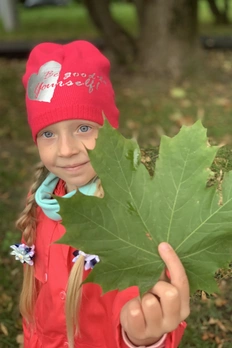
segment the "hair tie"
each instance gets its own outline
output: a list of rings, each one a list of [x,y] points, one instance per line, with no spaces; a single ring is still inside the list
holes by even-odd
[[[34,245],[30,246],[30,247],[24,244],[15,244],[10,246],[13,250],[10,254],[15,256],[15,259],[20,261],[22,263],[26,263],[30,265],[31,266],[33,265],[33,261],[32,259],[35,253],[35,247]]]
[[[93,269],[94,266],[99,262],[100,262],[100,259],[98,255],[94,255],[86,254],[82,251],[80,250],[75,250],[73,253],[74,257],[75,256],[72,261],[72,262],[76,262],[80,255],[83,255],[85,259],[84,264],[85,271],[86,270]]]

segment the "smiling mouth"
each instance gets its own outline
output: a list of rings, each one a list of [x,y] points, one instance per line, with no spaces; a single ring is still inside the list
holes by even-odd
[[[79,163],[81,164],[76,164],[68,166],[60,167],[60,168],[68,170],[73,170],[81,167],[90,162],[88,160],[87,162]]]

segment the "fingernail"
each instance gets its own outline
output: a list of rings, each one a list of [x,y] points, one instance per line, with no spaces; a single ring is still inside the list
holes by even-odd
[[[166,251],[171,250],[171,246],[167,243],[166,242],[162,242],[159,246],[160,249]]]

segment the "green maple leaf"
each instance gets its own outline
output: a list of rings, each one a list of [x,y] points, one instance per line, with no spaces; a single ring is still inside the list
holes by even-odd
[[[61,216],[67,232],[58,243],[68,244],[87,253],[99,255],[101,261],[93,269],[86,281],[98,283],[102,286],[104,292],[117,288],[122,289],[134,285],[138,285],[142,294],[157,282],[164,265],[158,254],[157,247],[160,242],[166,241],[172,245],[185,267],[192,293],[199,289],[211,293],[218,288],[213,275],[218,268],[226,266],[232,257],[232,172],[226,173],[221,184],[206,187],[206,183],[212,173],[209,169],[219,148],[207,144],[206,130],[199,121],[190,127],[183,126],[178,134],[172,138],[162,136],[158,161],[157,159],[154,178],[150,176],[147,170],[140,160],[140,149],[136,141],[126,139],[106,122],[100,130],[95,149],[89,152],[91,162],[102,183],[105,195],[101,198],[85,196],[79,193],[69,199],[59,198]]]

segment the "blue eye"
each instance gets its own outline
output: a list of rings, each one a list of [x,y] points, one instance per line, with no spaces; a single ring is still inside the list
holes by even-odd
[[[80,132],[84,133],[88,132],[91,128],[90,126],[84,125],[82,127],[81,125],[79,129],[80,131]]]
[[[49,131],[46,131],[41,135],[46,138],[51,138],[53,135],[53,133]]]

